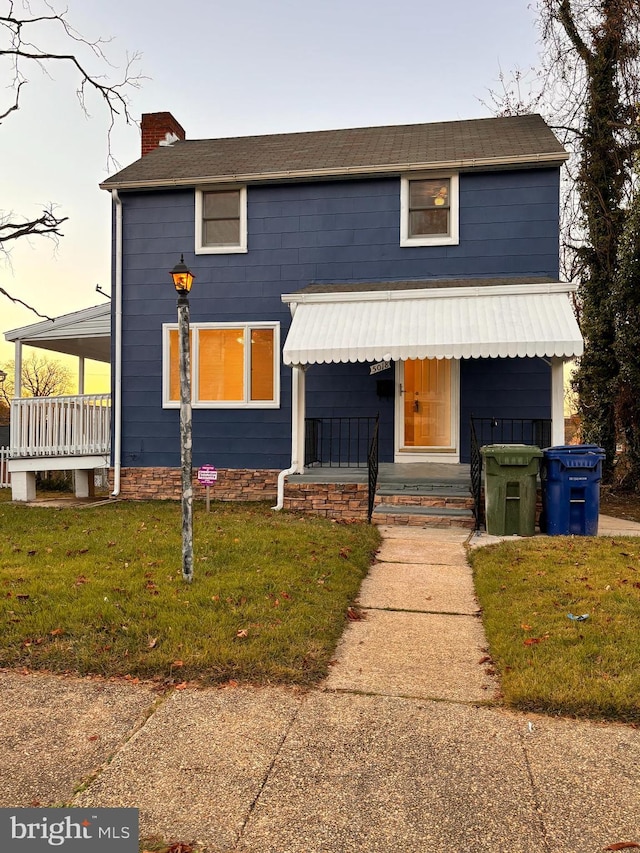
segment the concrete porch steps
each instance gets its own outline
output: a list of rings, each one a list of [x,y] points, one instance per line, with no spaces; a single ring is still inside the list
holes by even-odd
[[[442,483],[422,483],[418,485],[384,486],[377,490],[372,520],[375,524],[432,527],[459,527],[470,529],[474,527],[473,502],[469,489],[458,484]]]
[[[408,484],[402,487],[379,485],[376,494],[384,496],[400,496],[413,498],[418,497],[430,498],[429,497],[448,499],[451,498],[468,498],[470,494],[469,488],[450,484],[445,484],[432,483],[428,484]]]
[[[446,507],[388,504],[377,504],[374,509],[372,516],[372,522],[378,525],[399,526],[444,527],[456,527],[468,529],[474,529],[474,517],[471,509],[459,507]]]
[[[470,474],[468,465],[437,463],[380,463],[373,520],[378,524],[420,527],[462,527],[470,530],[475,525],[472,510],[473,504],[470,492]],[[368,506],[368,478],[366,468],[306,468],[303,474],[288,476],[285,486],[284,507],[289,510],[312,513],[337,520],[357,518],[366,519]]]

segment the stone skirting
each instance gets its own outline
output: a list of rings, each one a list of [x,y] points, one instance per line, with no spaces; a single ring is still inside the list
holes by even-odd
[[[337,520],[357,519],[366,521],[368,508],[368,488],[366,484],[346,483],[295,483],[285,482],[284,509],[316,515]],[[210,487],[211,500],[236,501],[276,501],[278,470],[218,469],[218,481]],[[181,473],[178,468],[121,468],[120,498],[126,500],[179,500],[181,496]],[[205,499],[205,488],[198,483],[194,468],[194,499]],[[109,481],[113,485],[113,469],[109,470]]]
[[[276,500],[278,470],[218,469],[218,481],[210,487],[211,500],[238,501]],[[172,468],[122,467],[121,472],[120,493],[119,497],[126,500],[179,500],[181,496],[181,469]],[[198,483],[195,469],[193,470],[194,499],[205,499],[206,488]],[[113,485],[113,469],[109,470],[109,480]]]
[[[287,482],[285,488],[284,509],[303,512],[336,520],[346,520],[351,519],[366,520],[368,511],[368,485],[355,483],[293,483]]]

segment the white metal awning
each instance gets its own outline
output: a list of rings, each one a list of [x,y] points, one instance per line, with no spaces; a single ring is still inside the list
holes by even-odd
[[[305,292],[283,295],[283,300],[291,305],[293,315],[291,327],[284,345],[283,360],[288,365],[340,362],[373,362],[385,359],[401,360],[421,358],[454,359],[492,357],[554,357],[567,358],[582,355],[583,343],[570,301],[571,285],[564,283],[429,288],[406,290],[379,290],[363,292]]]

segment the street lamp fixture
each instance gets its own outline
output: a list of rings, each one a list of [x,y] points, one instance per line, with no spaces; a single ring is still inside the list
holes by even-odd
[[[188,268],[184,263],[184,258],[181,254],[180,262],[174,266],[170,273],[172,277],[176,290],[180,296],[180,294],[188,294],[191,290],[194,277]]]
[[[0,369],[0,386],[3,386],[5,381],[7,377],[7,374],[4,370]]]
[[[170,272],[178,296],[177,304],[179,361],[180,393],[180,431],[181,477],[182,531],[182,573],[184,581],[191,582],[193,577],[193,494],[192,471],[192,428],[190,343],[189,324],[190,320],[188,296],[195,278],[184,262],[182,254],[180,261]]]

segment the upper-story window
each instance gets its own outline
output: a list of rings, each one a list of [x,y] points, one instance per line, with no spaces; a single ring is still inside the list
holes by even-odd
[[[449,245],[458,243],[458,176],[454,174],[404,177],[401,181],[401,212],[400,245],[407,246]]]
[[[195,199],[196,233],[196,254],[217,253],[235,253],[247,251],[247,198],[246,187],[234,187],[221,189],[197,189]]]

